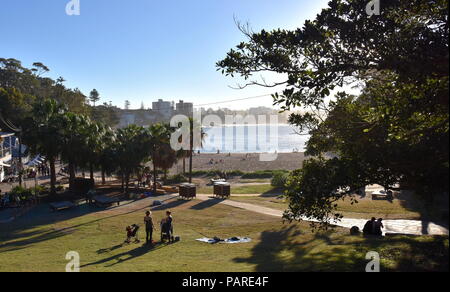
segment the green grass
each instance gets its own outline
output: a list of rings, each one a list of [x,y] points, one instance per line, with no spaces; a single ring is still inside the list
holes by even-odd
[[[266,184],[262,184],[260,185],[252,185],[235,187],[231,186],[231,193],[234,194],[255,194],[274,193],[278,193],[282,195],[283,191],[270,185]],[[202,187],[197,189],[197,193],[200,194],[212,194],[213,192],[213,187],[211,186],[209,187]]]
[[[326,232],[312,233],[307,223],[283,224],[279,219],[220,204],[215,201],[174,201],[168,205],[174,214],[175,234],[181,236],[181,241],[171,245],[160,245],[151,250],[139,244],[121,245],[124,239],[124,229],[126,225],[142,221],[145,205],[130,205],[94,214],[97,209],[84,206],[66,212],[50,213],[45,205],[11,224],[2,226],[0,233],[0,271],[64,271],[66,265],[65,254],[69,251],[78,251],[81,258],[82,271],[243,271],[363,271],[366,264],[365,256],[368,251],[376,251],[380,253],[382,271],[448,271],[448,237],[435,237],[395,236],[382,239],[370,239],[348,236],[348,230],[341,228]],[[205,236],[217,236],[221,237],[240,236],[252,237],[253,241],[247,244],[228,245],[224,244],[211,245],[194,241]],[[165,208],[152,212],[157,221],[163,217]]]
[[[395,200],[391,202],[384,200],[375,200],[365,199],[363,200],[359,200],[357,204],[351,204],[350,200],[347,200],[338,202],[338,206],[337,211],[342,213],[344,217],[353,218],[369,218],[373,216],[378,218],[391,219],[421,219],[421,213],[406,208],[404,202],[399,200]],[[232,200],[244,202],[285,211],[288,206],[286,199],[274,197],[232,197]],[[239,193],[233,192],[233,193],[237,194]]]

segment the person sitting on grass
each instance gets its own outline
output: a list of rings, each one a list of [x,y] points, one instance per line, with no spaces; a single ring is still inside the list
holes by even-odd
[[[372,217],[372,219],[366,222],[365,226],[364,224],[363,233],[365,235],[373,235],[374,233],[376,218],[374,217]]]
[[[374,235],[381,236],[382,236],[382,230],[384,227],[383,222],[382,224],[383,219],[381,218],[380,218],[375,222],[374,227],[375,225],[374,230]]]
[[[154,228],[153,217],[152,219],[152,214],[149,210],[148,212],[147,210],[146,215],[144,218],[144,222],[146,227],[146,244],[152,244],[153,242],[152,237]]]

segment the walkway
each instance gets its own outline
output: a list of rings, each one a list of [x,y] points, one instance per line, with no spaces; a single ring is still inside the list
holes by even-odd
[[[383,220],[384,228],[384,232],[390,234],[424,235],[449,235],[449,230],[446,228],[430,222],[415,220],[399,220]],[[219,203],[226,205],[251,211],[258,213],[276,217],[282,217],[283,211],[247,203],[230,200],[223,200]],[[362,230],[367,220],[361,219],[343,218],[343,219],[335,224],[335,225],[346,228],[350,228],[354,226],[358,226]],[[211,195],[198,195],[197,198],[201,200],[218,200],[209,196]],[[314,221],[312,220],[304,219],[307,221]]]

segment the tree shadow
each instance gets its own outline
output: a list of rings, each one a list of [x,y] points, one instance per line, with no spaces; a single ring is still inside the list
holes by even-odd
[[[90,263],[81,266],[81,268],[103,264],[113,261],[116,261],[104,267],[111,267],[118,264],[140,257],[150,252],[169,246],[168,244],[160,244],[154,245],[141,245],[134,249],[127,251]],[[96,252],[99,254],[101,254],[116,250],[124,246],[120,244],[107,249],[102,249]]]
[[[262,197],[269,198],[274,197],[278,197],[283,196],[284,192],[284,189],[280,188],[276,188],[269,191],[263,193],[259,196]]]
[[[255,272],[364,272],[369,260],[364,259],[368,251],[379,251],[382,262],[381,268],[382,272],[399,271],[448,271],[448,237],[431,237],[427,241],[417,240],[410,236],[394,236],[387,238],[352,238],[348,235],[336,235],[331,231],[315,233],[309,237],[299,235],[298,230],[293,224],[280,230],[262,232],[260,241],[251,251],[251,255],[247,258],[234,258],[235,262],[255,265]],[[391,261],[395,258],[396,265],[392,267],[383,266],[383,260]]]
[[[203,201],[197,204],[190,207],[190,209],[197,210],[203,210],[214,206],[224,201],[223,199],[214,198],[210,198],[210,199]]]
[[[412,192],[408,191],[402,191],[396,195],[396,199],[400,200],[401,206],[407,210],[414,212],[420,213],[420,219],[422,222],[422,228],[423,234],[428,234],[428,227],[431,222],[446,227],[448,230],[449,226],[449,198],[448,194],[435,195],[433,200],[426,200],[416,195]]]
[[[152,211],[159,211],[172,209],[180,206],[190,201],[178,199],[173,201],[172,201],[168,203],[160,205],[161,206],[152,207]]]
[[[52,212],[49,208],[47,204],[41,204],[28,213],[7,224],[3,224],[0,233],[0,253],[10,251],[17,250],[25,248],[29,245],[61,237],[73,233],[80,227],[99,222],[105,220],[134,213],[151,208],[148,206],[134,209],[126,212],[108,216],[56,230],[50,227],[38,230],[33,230],[34,228],[55,224],[101,211],[97,207],[87,204],[83,204],[75,208],[65,210],[58,212]],[[162,210],[178,206],[173,202],[168,204],[160,206]],[[108,208],[108,210],[125,206]],[[8,242],[2,245],[1,242]],[[171,200],[172,198],[166,199]],[[156,208],[151,209],[155,210]]]
[[[12,241],[9,237],[8,239],[9,242],[0,245],[0,253],[15,251],[25,249],[30,245],[50,240],[65,236],[71,234],[76,231],[73,229],[64,228],[59,230],[51,230],[40,232],[33,232],[26,235],[27,236],[34,236],[34,237],[16,241]],[[15,239],[20,238],[18,235]]]

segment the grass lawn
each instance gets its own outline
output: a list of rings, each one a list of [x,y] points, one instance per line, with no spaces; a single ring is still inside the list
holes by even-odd
[[[46,206],[39,206],[33,211],[9,225],[0,225],[0,271],[64,271],[67,262],[64,257],[68,251],[77,251],[81,258],[81,271],[265,271],[363,271],[367,262],[364,257],[368,251],[376,251],[380,253],[382,271],[448,271],[448,237],[437,237],[394,236],[383,239],[370,239],[348,236],[348,230],[342,228],[320,233],[312,233],[307,223],[283,224],[280,219],[220,204],[216,201],[168,201],[166,205],[157,208],[153,213],[155,219],[160,221],[167,207],[173,211],[174,217],[175,234],[181,236],[182,241],[169,245],[157,245],[153,250],[140,244],[122,245],[125,226],[134,223],[141,223],[148,201],[144,200],[132,204],[99,212],[93,207],[85,206],[59,213],[50,213]],[[253,239],[252,243],[231,245],[223,244],[211,245],[194,241],[204,236],[213,237],[247,236]],[[140,232],[142,240],[144,232]]]
[[[276,193],[282,195],[283,191],[270,185],[271,184],[254,184],[256,185],[241,186],[235,187],[231,186],[231,190],[232,194],[261,194]],[[197,189],[197,193],[200,194],[212,194],[213,192],[213,187],[211,186],[209,187],[202,187]]]
[[[380,200],[362,199],[364,200],[359,200],[357,204],[351,204],[350,200],[339,201],[337,210],[342,213],[345,217],[352,218],[363,218],[361,219],[369,218],[373,216],[378,218],[391,219],[420,219],[421,215],[419,212],[406,208],[404,202],[399,200],[395,200],[391,202],[384,200]],[[239,201],[281,210],[286,210],[288,204],[286,199],[276,197],[232,197],[231,200]]]

